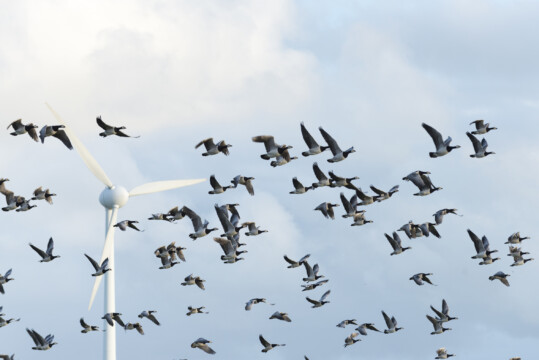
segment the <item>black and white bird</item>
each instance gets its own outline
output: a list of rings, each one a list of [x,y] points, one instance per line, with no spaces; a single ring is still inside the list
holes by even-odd
[[[319,130],[330,149],[333,155],[334,156],[326,161],[333,163],[341,161],[347,158],[351,153],[355,152],[354,147],[352,147],[344,151],[342,151],[336,141],[321,127],[319,127]]]
[[[203,283],[206,281],[202,279],[198,276],[193,276],[193,274],[191,274],[187,276],[181,284],[183,286],[193,285],[197,285],[201,290],[205,290],[205,287]]]
[[[169,222],[173,222],[173,220],[168,217],[168,214],[160,213],[154,213],[156,214],[152,214],[152,216],[147,219],[150,220],[160,220]]]
[[[328,202],[324,202],[316,207],[314,210],[318,210],[327,218],[335,219],[334,212],[333,208],[341,205],[337,204],[333,204]]]
[[[40,249],[33,245],[33,244],[29,243],[30,247],[40,255],[42,259],[40,262],[49,262],[61,256],[56,255],[56,256],[52,254],[54,247],[54,242],[52,237],[51,237],[48,242],[46,251],[44,251]]]
[[[28,133],[28,134],[33,140],[37,142],[39,141],[37,133],[35,129],[39,127],[38,126],[33,124],[33,123],[26,124],[22,124],[22,119],[18,119],[9,124],[7,128],[12,127],[14,131],[15,132],[13,132],[9,134],[13,136],[22,135]]]
[[[440,348],[436,350],[437,357],[436,355],[435,359],[447,359],[447,358],[455,356],[454,354],[448,354],[446,349],[444,348]]]
[[[20,321],[20,318],[14,319],[16,318],[7,319],[7,320],[2,317],[3,316],[5,316],[5,314],[0,314],[0,328],[4,327],[8,325],[13,322],[17,322]],[[0,311],[2,311],[2,306],[0,306]]]
[[[270,164],[273,168],[274,167],[285,165],[292,161],[293,160],[299,159],[295,156],[292,157],[288,151],[289,150],[284,150],[273,162],[272,160]]]
[[[385,329],[384,332],[386,334],[394,333],[398,331],[404,329],[401,327],[397,327],[397,321],[395,317],[394,316],[390,318],[389,317],[383,310],[382,313],[388,329]]]
[[[499,271],[493,275],[489,277],[489,280],[493,281],[494,280],[500,280],[505,286],[509,287],[510,285],[507,279],[508,276],[511,276],[508,274],[506,274],[501,271]]]
[[[61,141],[68,149],[72,150],[73,148],[72,144],[64,130],[61,130],[66,127],[63,125],[59,125],[49,126],[45,125],[40,131],[40,138],[42,143],[44,143],[45,138],[51,136],[55,137]]]
[[[295,261],[291,259],[285,255],[284,256],[285,261],[289,263],[290,265],[286,267],[289,268],[294,268],[299,267],[305,263],[306,261],[310,256],[310,254],[308,254],[304,256],[300,259],[301,260]]]
[[[217,353],[207,344],[212,342],[203,338],[200,338],[196,340],[191,344],[191,348],[198,348],[205,352],[209,354],[213,354]]]
[[[52,205],[53,203],[52,197],[57,195],[53,193],[52,192],[51,194],[49,189],[43,190],[42,187],[38,187],[40,188],[35,189],[33,193],[35,195],[30,199],[33,200],[45,200],[50,204]]]
[[[366,336],[368,335],[367,330],[375,331],[378,332],[382,332],[376,328],[373,323],[363,323],[354,330],[356,330],[362,335]]]
[[[234,186],[235,189],[239,183],[239,185],[244,185],[251,196],[254,196],[254,189],[252,184],[252,180],[256,179],[253,177],[248,177],[240,175],[237,175],[231,182]]]
[[[93,326],[89,325],[85,322],[83,318],[80,318],[80,323],[83,328],[84,329],[80,332],[85,334],[92,331],[99,331],[99,327],[97,326]]]
[[[313,163],[313,170],[318,182],[312,184],[313,189],[315,189],[319,187],[330,186],[331,186],[331,182],[328,178],[320,169],[317,163]]]
[[[247,226],[249,230],[250,231],[245,232],[245,235],[248,236],[256,236],[266,232],[268,232],[268,230],[260,230],[260,227],[256,226],[256,223],[254,222],[245,222],[241,225],[243,226]]]
[[[91,276],[101,276],[112,269],[108,268],[108,264],[109,260],[108,257],[102,261],[101,265],[100,265],[92,258],[86,254],[84,254],[86,257],[90,262],[94,268],[96,272]]]
[[[311,299],[308,297],[306,297],[306,300],[312,304],[313,304],[312,308],[316,308],[321,307],[325,304],[329,303],[331,301],[326,301],[326,299],[329,295],[331,291],[330,289],[323,294],[319,300],[315,300]]]
[[[342,215],[343,218],[352,217],[357,213],[356,206],[357,208],[357,195],[353,195],[351,199],[349,201],[346,196],[341,191],[340,196],[341,202],[345,211],[345,215]]]
[[[125,126],[117,127],[112,126],[105,124],[99,115],[96,119],[97,124],[101,127],[104,131],[99,134],[101,137],[105,137],[115,135],[121,137],[130,137],[137,138],[141,136],[130,136],[121,131],[127,128]]]
[[[188,306],[188,312],[185,314],[188,316],[190,316],[194,314],[207,314],[210,312],[205,312],[202,310],[206,308],[204,306],[198,307],[196,307]]]
[[[430,335],[441,334],[446,331],[451,330],[451,328],[444,328],[441,321],[438,320],[429,315],[426,315],[427,319],[432,323],[434,330]]]
[[[185,213],[181,210],[183,209],[179,209],[179,206],[175,206],[175,207],[171,209],[167,212],[166,216],[170,221],[174,221],[183,219],[185,217]]]
[[[229,264],[234,263],[241,260],[244,260],[244,258],[238,256],[248,251],[246,250],[242,251],[238,250],[238,243],[234,239],[226,238],[214,238],[214,241],[218,243],[221,247],[224,253],[220,258],[224,263]]]
[[[202,156],[206,156],[215,155],[221,152],[222,153],[228,156],[230,151],[227,149],[233,145],[228,144],[223,140],[220,141],[216,144],[214,143],[213,138],[208,138],[199,142],[195,147],[196,150],[199,147],[203,144],[204,144],[206,150],[207,151],[202,154]]]
[[[349,178],[341,177],[336,175],[333,171],[329,171],[328,173],[331,179],[331,183],[329,186],[333,188],[336,187],[345,187],[355,191],[359,189],[353,184],[352,183],[353,180],[356,180],[360,178],[356,176]]]
[[[372,196],[367,195],[360,189],[356,189],[356,194],[357,196],[361,201],[356,204],[359,206],[364,206],[372,204],[375,202],[375,198]]]
[[[459,216],[463,216],[456,213],[458,209],[451,209],[445,208],[440,210],[439,210],[434,214],[433,215],[435,219],[436,224],[439,225],[443,222],[443,217],[448,214],[453,214]]]
[[[253,305],[261,303],[265,303],[271,305],[275,305],[271,303],[270,302],[269,304],[265,298],[253,298],[246,302],[245,309],[246,311],[250,311],[252,309]]]
[[[503,244],[519,244],[524,240],[529,239],[531,238],[527,236],[525,237],[521,237],[519,232],[515,232],[508,237],[508,241]]]
[[[302,152],[302,155],[306,157],[311,155],[315,155],[319,154],[328,149],[329,149],[329,146],[320,146],[307,130],[302,121],[300,125],[301,126],[301,130],[302,136],[305,142],[309,148],[307,151]]]
[[[486,236],[483,236],[481,240],[479,237],[469,229],[467,231],[472,241],[473,241],[476,252],[476,255],[475,255],[470,258],[474,259],[485,258],[491,254],[495,252],[497,252],[497,250],[490,250],[489,242]]]
[[[431,273],[417,273],[410,277],[409,280],[413,280],[417,285],[424,285],[424,282],[428,283],[435,286],[428,277],[429,276],[434,275]]]
[[[370,185],[371,190],[377,194],[378,195],[374,196],[374,200],[378,202],[389,199],[393,194],[399,191],[399,185],[396,185],[392,187],[389,191],[385,192],[377,188],[372,185]]]
[[[476,129],[476,130],[471,132],[472,134],[477,135],[482,135],[487,133],[490,131],[498,129],[495,127],[490,127],[490,123],[485,123],[484,120],[474,120],[476,121],[472,121],[469,125],[470,125],[474,124]]]
[[[265,353],[271,350],[276,347],[280,346],[284,346],[287,344],[272,344],[267,341],[267,339],[266,341],[262,335],[259,335],[259,339],[261,343],[264,347],[263,351],[262,349],[261,351]]]
[[[137,231],[142,231],[134,224],[138,224],[138,221],[130,220],[123,220],[123,221],[116,223],[118,224],[113,225],[113,227],[117,227],[122,231],[126,231],[128,227],[133,229]]]
[[[412,195],[419,196],[425,196],[431,194],[436,191],[443,189],[442,187],[436,187],[433,185],[429,176],[430,172],[418,171],[414,171],[402,179],[404,180],[411,181],[419,190],[419,192]]]
[[[214,231],[218,230],[218,228],[212,228],[208,229],[209,222],[206,219],[203,224],[200,216],[188,207],[184,206],[182,210],[185,214],[187,216],[191,219],[194,230],[194,232],[188,235],[193,241],[201,237],[203,237]]]
[[[514,261],[510,266],[519,266],[523,265],[528,262],[534,260],[534,258],[531,258],[525,259],[521,256],[515,256],[513,257]]]
[[[276,311],[271,315],[269,319],[276,319],[281,320],[286,322],[290,322],[292,321],[288,315],[287,313]]]
[[[138,323],[134,323],[128,322],[129,323],[125,324],[124,328],[126,331],[136,329],[139,334],[144,335],[144,332],[141,324],[137,322]]]
[[[24,212],[36,207],[38,206],[30,204],[29,200],[24,200],[19,206],[16,210],[16,212]]]
[[[439,132],[431,126],[425,123],[422,123],[422,126],[427,132],[431,137],[434,143],[436,150],[435,152],[429,152],[429,156],[432,158],[435,158],[443,156],[455,149],[460,148],[460,145],[452,146],[450,144],[452,140],[450,136],[444,141],[442,136],[440,132]]]
[[[3,354],[1,356],[0,354],[0,359],[3,360],[15,360],[14,355],[13,353],[11,356]]]
[[[396,255],[400,254],[409,249],[411,249],[411,247],[402,247],[402,242],[399,236],[396,232],[393,232],[392,236],[391,236],[386,233],[384,233],[385,236],[388,241],[392,247],[394,251],[389,255]]]
[[[419,227],[420,228],[423,235],[427,237],[431,234],[438,238],[441,238],[441,236],[437,230],[434,223],[426,222],[427,223],[420,224]]]
[[[181,262],[175,261],[173,260],[171,256],[167,255],[168,256],[160,256],[160,261],[161,259],[162,266],[159,267],[159,269],[169,269],[176,265],[180,263]]]
[[[529,252],[523,252],[520,247],[513,246],[509,246],[509,254],[506,255],[508,256],[517,257],[521,257],[524,255],[529,254]]]
[[[406,234],[409,239],[414,239],[420,237],[424,235],[420,225],[416,224],[415,224],[411,221],[410,221],[402,226],[396,231],[402,231]]]
[[[284,145],[280,145],[276,144],[273,136],[267,135],[262,135],[258,136],[252,137],[252,141],[258,143],[264,143],[266,151],[266,154],[259,155],[263,160],[268,160],[272,158],[276,158],[283,155],[288,149],[292,148],[292,146]]]
[[[210,194],[219,194],[224,193],[227,189],[234,188],[234,186],[233,185],[227,186],[221,186],[219,182],[216,180],[215,175],[211,175],[210,178],[210,184],[212,187],[214,189],[208,192]]]
[[[351,334],[345,339],[345,342],[344,347],[350,346],[359,341],[361,341],[361,339],[354,339],[360,334],[357,332],[355,332]]]
[[[53,343],[54,337],[54,336],[50,334],[48,335],[44,338],[38,333],[35,330],[26,328],[26,330],[34,342],[35,346],[31,348],[34,350],[38,350],[45,351],[50,349],[55,345],[58,343],[54,342]]]
[[[340,323],[335,326],[337,327],[344,328],[349,325],[355,325],[357,326],[359,324],[355,323],[358,321],[355,319],[352,319],[348,320],[344,320],[340,322]]]
[[[473,145],[475,153],[470,155],[470,157],[475,158],[482,158],[492,154],[495,154],[495,152],[491,152],[487,151],[488,144],[485,138],[484,138],[480,141],[473,135],[469,132],[466,133]]]
[[[298,179],[297,181],[297,177],[294,177],[292,180],[293,185],[295,189],[294,190],[289,192],[291,194],[303,194],[310,190],[314,188],[311,186],[305,187]]]
[[[312,267],[310,265],[307,261],[304,261],[303,264],[306,270],[307,277],[303,278],[304,283],[305,282],[311,282],[319,280],[319,279],[325,277],[322,275],[318,275],[319,271],[319,266],[320,265],[316,264]]]
[[[431,305],[430,307],[431,309],[437,316],[436,320],[443,323],[443,322],[447,322],[452,320],[456,320],[459,318],[457,317],[451,317],[449,314],[449,308],[447,303],[445,299],[443,299],[442,302],[442,309],[443,310],[439,311]]]
[[[320,280],[315,283],[310,283],[301,285],[301,287],[303,287],[302,291],[306,291],[313,290],[318,287],[321,286],[329,281],[328,279],[323,279],[325,280]]]
[[[100,319],[106,320],[107,322],[110,326],[114,326],[114,322],[118,323],[119,326],[124,327],[125,327],[125,324],[121,318],[122,314],[120,313],[115,312],[113,313],[107,313]]]
[[[5,294],[5,291],[3,285],[9,283],[7,282],[11,281],[15,279],[8,277],[11,275],[12,271],[12,269],[10,269],[3,275],[0,274],[0,292],[1,294]]]
[[[352,222],[351,226],[360,226],[364,225],[368,223],[372,223],[374,221],[368,220],[365,217],[365,212],[363,209],[362,211],[358,211],[354,214],[353,219],[353,224]]]

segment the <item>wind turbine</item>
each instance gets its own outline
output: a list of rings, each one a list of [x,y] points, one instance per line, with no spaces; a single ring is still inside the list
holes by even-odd
[[[207,179],[177,180],[150,182],[136,187],[128,192],[124,187],[114,185],[97,162],[71,130],[63,121],[59,115],[46,102],[46,105],[60,124],[65,126],[64,130],[70,139],[73,146],[89,169],[97,179],[101,181],[106,187],[99,196],[99,200],[106,210],[105,229],[106,227],[105,242],[100,262],[107,258],[109,259],[109,267],[112,271],[108,271],[104,276],[96,276],[88,308],[90,311],[102,278],[105,277],[105,290],[104,294],[105,302],[105,313],[110,313],[115,312],[115,283],[114,274],[115,270],[114,257],[114,229],[113,225],[117,222],[118,209],[122,207],[126,204],[130,197],[164,191],[196,184],[204,181]],[[106,332],[104,332],[104,360],[116,360],[116,327],[108,327]]]

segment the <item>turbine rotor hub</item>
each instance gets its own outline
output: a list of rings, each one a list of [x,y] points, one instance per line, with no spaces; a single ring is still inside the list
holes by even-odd
[[[100,203],[107,209],[112,209],[115,207],[121,208],[126,204],[129,198],[129,193],[124,187],[120,186],[113,186],[110,188],[105,188],[101,193],[99,199]]]

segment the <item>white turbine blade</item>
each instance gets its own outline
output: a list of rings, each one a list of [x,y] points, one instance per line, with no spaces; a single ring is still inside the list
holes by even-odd
[[[182,187],[196,184],[204,181],[207,179],[193,179],[189,180],[179,180],[159,181],[147,183],[136,187],[132,189],[129,193],[130,197],[141,195],[169,190]]]
[[[112,183],[104,171],[78,138],[75,135],[71,130],[70,127],[65,124],[59,115],[59,114],[54,111],[48,103],[45,104],[55,117],[60,124],[65,126],[64,131],[65,131],[73,146],[88,168],[98,179],[108,187],[110,188],[114,185]]]
[[[108,256],[109,258],[113,246],[114,232],[115,229],[113,225],[117,223],[117,217],[118,209],[116,206],[112,211],[112,213],[106,235],[105,242],[101,258],[99,262],[99,266]],[[94,285],[92,292],[88,309],[90,310],[102,279],[106,274],[105,275],[97,276],[95,280]],[[115,271],[115,269],[111,269],[110,271]]]

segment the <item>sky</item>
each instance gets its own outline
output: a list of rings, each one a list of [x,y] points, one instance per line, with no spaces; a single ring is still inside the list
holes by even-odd
[[[108,1],[83,2],[47,1],[0,1],[0,116],[5,127],[18,118],[41,126],[56,124],[44,102],[50,103],[90,151],[114,183],[130,189],[149,181],[216,177],[224,186],[236,175],[254,176],[255,197],[240,187],[219,195],[208,195],[209,183],[130,199],[118,218],[138,220],[144,232],[116,232],[116,308],[131,323],[142,310],[157,310],[160,328],[142,318],[145,335],[117,329],[118,358],[187,359],[338,359],[432,359],[440,346],[464,359],[538,358],[539,314],[536,310],[538,261],[512,268],[505,241],[515,231],[532,238],[521,245],[533,258],[538,252],[536,214],[539,149],[535,137],[539,128],[538,41],[535,32],[539,4],[532,1],[331,1]],[[77,154],[50,137],[43,144],[3,131],[0,135],[0,177],[10,178],[6,188],[27,197],[40,185],[57,194],[52,205],[37,201],[38,207],[24,213],[0,213],[0,274],[12,268],[14,281],[6,284],[0,303],[6,316],[22,319],[0,329],[0,353],[15,354],[17,359],[99,359],[102,353],[102,333],[80,334],[80,316],[93,325],[103,326],[103,288],[90,312],[87,308],[93,282],[91,266],[82,254],[100,258],[104,239],[104,211],[97,199],[104,186],[88,171]],[[193,229],[187,218],[174,224],[146,220],[151,214],[186,205],[219,228],[215,204],[238,203],[242,221],[254,221],[269,233],[241,240],[248,243],[244,261],[228,266],[220,262],[221,249],[210,236],[193,241],[187,236]],[[333,221],[312,210],[323,201],[339,202],[339,192],[352,196],[351,190],[322,188],[302,195],[290,195],[293,176],[307,185],[315,181],[311,165],[316,161],[324,172],[334,170],[337,175],[361,177],[354,183],[365,190],[372,184],[384,190],[400,184],[400,191],[389,200],[364,207],[371,224],[353,228],[338,207]],[[443,238],[402,239],[412,250],[394,257],[384,236],[411,220],[422,224],[441,208],[457,208],[462,217],[448,215],[438,229]],[[356,152],[343,162],[330,165],[328,153],[306,158],[299,154],[306,149],[299,130],[301,121],[321,144],[323,140],[316,127],[323,126],[344,149],[354,145]],[[352,318],[386,328],[380,311],[396,317],[403,330],[391,335],[372,333],[346,349],[343,341],[354,329],[334,326],[342,320]],[[272,134],[278,143],[292,145],[291,153],[300,159],[275,169],[259,157],[265,147],[251,142],[251,136]],[[282,255],[297,259],[309,253],[329,282],[312,292],[300,292],[304,269],[288,269]],[[483,119],[499,129],[486,135],[493,155],[483,159],[471,159],[472,146],[465,134],[475,119]],[[466,229],[488,237],[501,260],[491,265],[479,266]],[[187,262],[163,271],[152,251],[173,241],[186,248]],[[428,158],[434,144],[420,125],[425,121],[462,147],[439,159]],[[440,308],[443,298],[458,319],[447,324],[453,330],[430,336],[429,305]],[[433,183],[444,189],[426,197],[414,197],[417,188],[401,179],[414,170],[430,170]],[[207,136],[232,144],[229,156],[202,157],[195,145]],[[58,346],[37,354],[24,328],[55,335]],[[140,139],[100,138],[96,115]],[[52,236],[59,259],[43,264],[27,243],[44,248]],[[417,286],[407,278],[418,272],[430,272],[435,286]],[[191,273],[206,279],[206,290],[179,285]],[[189,346],[199,336],[211,340],[214,356]],[[330,288],[329,304],[313,310],[304,297],[318,298]],[[258,335],[287,346],[262,354]],[[509,274],[510,288],[487,278],[500,270]],[[262,296],[275,305],[258,304],[249,312],[244,310],[245,301]],[[292,323],[267,319],[275,310],[289,313]],[[207,315],[185,316],[188,306],[206,306]]]

